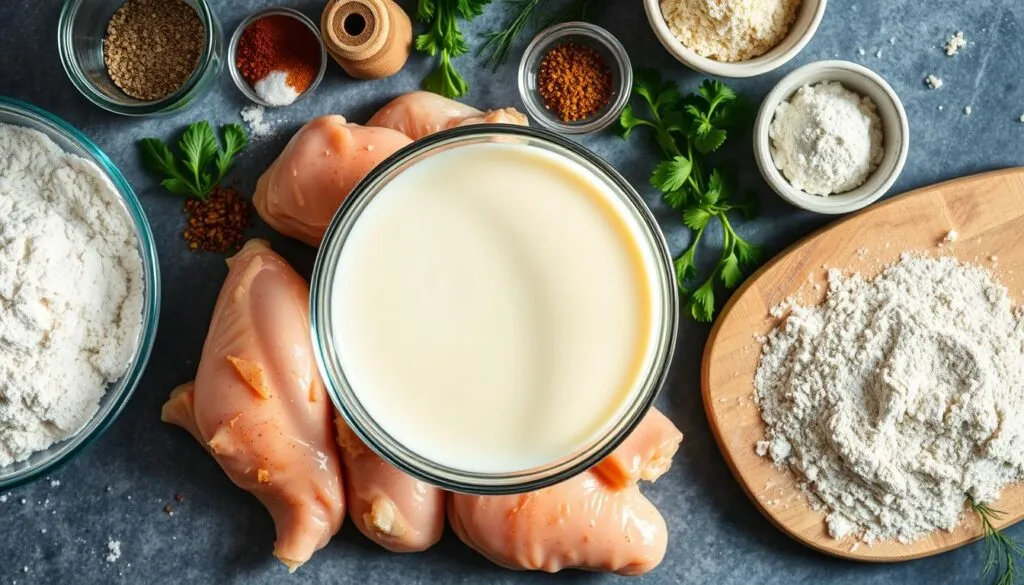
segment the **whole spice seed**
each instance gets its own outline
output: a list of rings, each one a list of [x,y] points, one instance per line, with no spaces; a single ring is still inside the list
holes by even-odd
[[[113,82],[129,96],[146,101],[159,100],[175,92],[186,82],[198,66],[205,42],[205,28],[196,11],[182,0],[128,0],[114,14],[108,24],[106,36],[103,42],[104,63]]]
[[[538,76],[538,91],[548,109],[564,122],[575,122],[587,119],[595,115],[610,102],[612,94],[612,78],[608,67],[598,51],[591,47],[569,42],[555,46],[547,52],[541,60]]]
[[[237,52],[236,67],[249,84],[259,92],[261,82],[269,79],[275,72],[285,83],[296,95],[284,103],[260,96],[276,105],[285,105],[307,90],[318,73],[321,65],[321,46],[319,40],[304,23],[289,16],[277,14],[260,18],[246,28],[239,39]]]
[[[188,223],[183,235],[191,251],[199,250],[220,253],[240,249],[244,241],[244,232],[251,224],[251,204],[235,190],[218,186],[210,194],[207,200],[190,199],[185,203],[184,210],[188,217]]]

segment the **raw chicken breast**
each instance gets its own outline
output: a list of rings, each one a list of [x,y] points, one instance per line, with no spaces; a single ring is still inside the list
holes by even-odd
[[[655,481],[669,469],[671,461],[683,438],[682,433],[666,416],[655,408],[651,408],[636,428],[612,453],[592,469],[611,488],[622,489],[636,483],[640,480]]]
[[[520,125],[528,125],[527,116],[510,107],[485,112],[433,93],[424,91],[414,91],[395,98],[372,116],[366,125],[392,129],[401,132],[413,140],[447,129],[459,126],[484,123],[502,123]]]
[[[506,568],[555,572],[569,568],[613,572],[625,575],[638,575],[648,572],[662,561],[667,547],[667,528],[661,513],[640,493],[636,484],[620,491],[609,488],[590,470],[559,484],[532,493],[503,496],[473,496],[451,493],[448,512],[451,525],[462,541],[495,563]]]
[[[445,493],[440,489],[413,478],[386,462],[362,443],[339,416],[336,422],[345,475],[346,498],[351,519],[364,535],[392,552],[416,552],[425,550],[438,542],[443,532],[445,523]]]
[[[230,271],[219,295],[203,350],[195,382],[176,388],[162,410],[162,420],[186,428],[212,455],[236,485],[253,493],[268,509],[274,520],[277,536],[273,554],[293,571],[306,561],[340,529],[345,511],[341,467],[332,424],[333,410],[315,365],[310,337],[308,307],[309,289],[305,281],[263,241],[251,240],[229,261]]]
[[[640,492],[635,481],[642,479],[655,480],[667,470],[683,435],[662,413],[652,409],[628,438],[607,458],[594,468],[554,486],[526,494],[503,496],[478,496],[450,494],[448,508],[449,522],[462,541],[497,564],[508,568],[554,572],[568,568],[613,572],[625,575],[638,575],[648,572],[662,562],[667,546],[667,527],[661,514]]]
[[[412,141],[400,132],[382,128],[369,128],[347,122],[342,116],[328,115],[311,120],[296,133],[279,156],[259,179],[253,201],[259,216],[279,233],[302,241],[313,246],[318,246],[333,216],[355,185],[383,160]]]

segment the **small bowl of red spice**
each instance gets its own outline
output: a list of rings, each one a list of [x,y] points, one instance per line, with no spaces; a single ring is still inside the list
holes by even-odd
[[[589,134],[605,128],[616,121],[629,100],[632,86],[632,69],[628,55],[619,41],[605,29],[585,22],[566,22],[541,31],[528,45],[520,62],[518,78],[519,91],[527,111],[539,124],[553,131],[571,135]]]
[[[256,104],[267,107],[287,106],[311,93],[319,85],[327,66],[327,55],[317,25],[310,19],[294,9],[279,7],[257,11],[241,22],[235,30],[230,40],[228,56],[233,80],[240,91]]]

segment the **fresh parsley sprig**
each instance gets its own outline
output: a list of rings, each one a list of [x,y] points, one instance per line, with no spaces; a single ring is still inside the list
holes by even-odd
[[[205,201],[213,189],[224,177],[231,168],[234,157],[248,145],[248,139],[245,131],[239,124],[227,124],[221,127],[224,146],[223,150],[209,121],[201,121],[189,125],[183,133],[178,143],[181,157],[179,161],[168,145],[158,138],[144,138],[138,144],[144,168],[162,177],[161,185],[170,192]]]
[[[424,80],[422,85],[424,89],[451,98],[461,97],[468,92],[468,85],[464,78],[455,70],[452,60],[469,52],[469,47],[458,25],[459,18],[468,21],[480,15],[490,0],[418,0],[416,18],[428,25],[427,30],[415,38],[415,49],[431,56],[439,56],[438,66]]]
[[[674,262],[679,289],[696,321],[712,321],[715,310],[715,286],[718,281],[727,288],[734,288],[744,279],[744,272],[760,262],[760,248],[739,237],[727,215],[735,210],[750,218],[756,214],[756,201],[753,197],[737,195],[719,169],[709,169],[705,156],[719,149],[740,119],[741,105],[735,92],[720,82],[706,79],[695,95],[683,96],[673,82],[663,80],[658,72],[652,69],[636,69],[634,76],[633,98],[645,107],[646,117],[639,116],[631,104],[620,115],[621,136],[626,139],[634,129],[642,128],[651,132],[666,158],[654,167],[650,179],[651,184],[661,191],[664,203],[681,214],[683,223],[691,230],[693,236],[690,245]],[[721,225],[723,244],[716,268],[694,289],[697,272],[697,252],[702,239],[714,219]]]
[[[969,496],[969,504],[981,521],[986,550],[986,560],[982,574],[983,579],[988,579],[994,570],[999,572],[993,581],[994,585],[1013,585],[1017,583],[1016,572],[1016,559],[1024,557],[1024,545],[1009,537],[994,526],[994,522],[1000,519],[1004,513],[976,500]]]

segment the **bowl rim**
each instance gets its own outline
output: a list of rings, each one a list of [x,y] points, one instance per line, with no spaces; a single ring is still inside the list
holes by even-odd
[[[665,238],[653,214],[637,191],[608,163],[578,143],[548,130],[505,124],[481,124],[443,130],[400,149],[374,168],[344,201],[328,227],[318,252],[310,282],[310,331],[318,370],[333,404],[350,429],[372,450],[398,469],[416,478],[446,490],[463,493],[495,495],[528,492],[558,483],[589,469],[609,454],[629,436],[649,410],[668,380],[677,341],[680,304],[671,255]],[[404,170],[403,166],[436,149],[487,136],[544,141],[584,160],[620,191],[624,202],[647,237],[657,274],[652,277],[663,291],[661,323],[653,325],[659,329],[650,368],[627,407],[592,444],[584,445],[561,460],[526,470],[504,473],[487,473],[453,469],[431,461],[393,438],[366,412],[342,375],[336,378],[334,370],[342,370],[329,328],[332,283],[341,249],[348,232],[377,191],[378,183]],[[351,398],[353,409],[342,397]]]
[[[98,90],[81,68],[73,48],[72,32],[74,27],[74,17],[87,0],[64,0],[58,19],[58,51],[65,74],[78,91],[90,102],[106,111],[127,116],[143,116],[169,113],[188,103],[201,89],[201,83],[207,75],[216,75],[220,67],[220,60],[217,56],[220,32],[219,24],[208,0],[182,0],[195,10],[204,26],[204,46],[198,65],[182,86],[164,98],[136,104],[123,104],[109,100],[105,93]]]
[[[517,74],[517,86],[520,98],[530,116],[546,129],[569,135],[585,135],[597,132],[614,123],[630,101],[633,87],[633,69],[628,53],[617,37],[602,27],[583,21],[570,21],[553,25],[537,33],[524,50],[519,62]],[[618,95],[605,107],[604,112],[592,119],[575,123],[565,123],[552,116],[539,103],[540,98],[530,87],[531,63],[558,42],[571,37],[586,37],[604,46],[612,56],[614,62],[608,65],[619,71]]]
[[[860,64],[842,60],[824,60],[810,63],[797,68],[781,79],[765,97],[759,109],[753,132],[753,140],[755,159],[762,176],[776,194],[786,201],[800,208],[817,213],[833,215],[844,214],[864,208],[883,197],[897,180],[905,166],[909,151],[910,141],[909,120],[901,100],[889,83],[877,73]],[[821,196],[807,193],[791,185],[776,167],[771,155],[769,129],[778,105],[803,85],[840,80],[829,77],[818,78],[837,71],[853,74],[878,89],[888,97],[888,103],[875,103],[884,127],[887,121],[898,130],[898,152],[888,175],[877,187],[869,191],[863,189],[883,167],[877,167],[862,186],[847,192],[828,196]],[[887,141],[891,137],[882,137]]]
[[[254,104],[267,108],[279,108],[291,106],[303,100],[319,86],[325,74],[328,58],[326,48],[319,27],[314,21],[298,10],[288,7],[270,7],[255,11],[243,19],[235,28],[228,42],[227,55],[227,67],[233,82],[239,91]],[[279,15],[286,16],[296,19],[308,28],[317,40],[320,52],[320,65],[317,74],[309,85],[292,103],[281,106],[271,104],[261,98],[244,78],[238,70],[237,63],[237,46],[244,31],[258,19],[272,15]]]
[[[56,448],[68,449],[57,457],[5,479],[0,479],[0,488],[12,488],[27,483],[61,467],[95,442],[118,418],[139,385],[148,365],[157,333],[161,301],[161,286],[159,260],[151,228],[143,208],[129,183],[107,155],[83,133],[63,119],[35,105],[13,98],[0,95],[0,112],[10,111],[30,119],[35,123],[63,136],[87,153],[100,171],[110,180],[124,205],[135,229],[141,258],[146,288],[143,294],[142,323],[136,348],[127,370],[120,380],[108,386],[106,393],[118,392],[107,411],[93,428],[86,429],[102,412],[98,411],[82,428],[69,438],[55,443],[40,453]]]
[[[793,45],[784,51],[778,52],[773,48],[763,55],[748,60],[736,62],[724,62],[701,56],[681,42],[669,29],[661,9],[660,0],[643,0],[648,22],[662,46],[680,62],[697,72],[725,78],[747,78],[765,74],[783,66],[800,53],[815,35],[823,18],[828,0],[802,0],[804,3],[815,2],[814,12],[810,21]],[[797,32],[791,29],[787,36]]]

